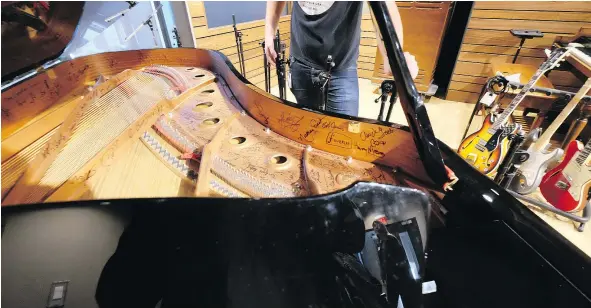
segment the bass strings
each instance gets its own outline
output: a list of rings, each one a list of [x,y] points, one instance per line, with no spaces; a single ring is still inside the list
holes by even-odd
[[[171,88],[165,80],[146,73],[139,72],[123,82],[115,88],[93,102],[82,116],[73,130],[68,142],[62,149],[40,181],[38,189],[32,189],[27,199],[34,199],[38,200],[54,189],[60,186],[81,168],[101,150],[115,139],[138,118],[157,103],[165,99],[166,92]]]

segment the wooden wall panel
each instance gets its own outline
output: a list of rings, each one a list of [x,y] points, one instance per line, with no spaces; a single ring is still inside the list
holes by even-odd
[[[550,11],[529,11],[528,14],[518,16],[523,20],[548,21],[572,21],[577,22],[581,20],[591,20],[591,12],[560,12]],[[508,20],[515,19],[514,11],[481,9],[473,12],[471,17],[476,18],[495,18]]]
[[[404,32],[404,50],[409,52],[414,55],[418,63],[420,71],[425,77],[414,79],[419,91],[427,91],[432,81],[434,72],[436,67],[440,49],[447,22],[451,4],[448,2],[432,2],[415,1],[411,2],[397,2],[402,20]],[[384,78],[383,69],[383,61],[381,56],[376,57],[376,64],[374,68],[374,81],[379,82]],[[374,53],[378,53],[377,48],[374,48]]]
[[[474,103],[487,78],[495,73],[490,71],[492,62],[511,62],[519,44],[520,40],[510,34],[509,29],[536,29],[544,32],[544,37],[531,39],[526,41],[516,63],[538,66],[545,60],[544,48],[550,48],[556,37],[560,35],[574,35],[580,28],[591,26],[591,2],[556,1],[544,2],[540,1],[534,2],[500,2],[479,1],[475,2],[448,90],[446,99]],[[559,72],[553,71],[549,77],[552,83],[558,87],[571,87],[580,85],[581,81],[569,72]]]
[[[376,59],[376,53],[377,47],[376,34],[372,22],[370,14],[363,14],[362,18],[361,27],[360,54],[358,61],[358,77],[360,78],[371,79],[373,74],[374,66]]]
[[[523,1],[478,1],[475,8],[486,10],[495,9],[499,10],[522,11],[540,11],[544,12],[547,11],[555,13],[556,12],[591,12],[591,7],[588,2],[582,1],[537,1],[533,2]]]

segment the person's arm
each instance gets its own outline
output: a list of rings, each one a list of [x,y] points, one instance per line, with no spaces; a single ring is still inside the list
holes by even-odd
[[[285,7],[286,3],[285,1],[268,1],[266,6],[265,29],[265,52],[268,62],[274,66],[277,55],[274,49],[274,39],[276,31],[278,27],[278,23],[281,16],[281,13]]]
[[[401,47],[403,47],[403,27],[401,18],[400,13],[396,4],[395,1],[388,1],[387,4],[388,10],[391,17],[393,21],[395,30],[398,36],[399,42],[400,40]]]
[[[390,16],[393,22],[394,27],[400,43],[402,49],[404,45],[403,28],[401,17],[397,6],[394,0],[386,2]],[[370,11],[375,32],[376,32],[376,36],[378,48],[381,54],[384,61],[384,73],[390,76],[391,71],[387,55],[383,41],[383,39],[378,28],[374,17],[372,12]],[[413,79],[418,75],[418,65],[414,56],[407,52],[404,52],[405,56],[409,70]]]

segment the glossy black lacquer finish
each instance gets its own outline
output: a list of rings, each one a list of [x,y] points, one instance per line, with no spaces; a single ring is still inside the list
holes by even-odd
[[[121,235],[117,246],[98,277],[87,277],[97,281],[96,300],[100,307],[153,307],[161,300],[164,307],[393,307],[398,300],[398,294],[392,295],[394,303],[388,303],[382,294],[382,286],[357,259],[357,254],[365,247],[364,233],[371,230],[374,217],[385,215],[388,219],[387,224],[413,219],[424,237],[417,241],[427,243],[426,231],[430,209],[427,197],[417,190],[373,183],[358,183],[345,190],[329,195],[307,198],[277,199],[233,199],[221,198],[141,199],[76,202],[57,204],[27,205],[4,209],[3,214],[8,230],[3,240],[31,241],[24,229],[11,226],[11,220],[30,213],[46,213],[62,207],[62,215],[85,208],[97,209],[126,208],[132,213],[131,218]],[[34,266],[23,270],[34,277],[43,269]],[[70,251],[82,251],[86,243],[68,245]],[[25,262],[19,259],[4,265],[21,268]],[[74,288],[79,281],[72,280],[69,287]],[[387,271],[396,264],[382,266]],[[405,296],[405,289],[401,288],[397,292]],[[56,266],[69,267],[56,261]],[[421,307],[408,303],[405,307]],[[52,260],[52,253],[44,257]]]
[[[30,70],[35,69],[60,55],[73,36],[77,25],[83,13],[84,1],[74,1],[67,3],[56,1],[52,1],[49,5],[49,9],[46,16],[47,27],[39,31],[33,36],[28,35],[26,23],[5,20],[5,9],[9,12],[9,7],[20,5],[17,1],[10,3],[8,0],[1,3],[3,8],[2,17],[2,63],[1,74],[3,83],[11,79]],[[38,10],[42,10],[40,4]],[[15,12],[21,12],[18,8]]]
[[[28,285],[16,285],[15,289],[36,290],[43,287],[37,275],[42,268],[27,262],[29,256],[17,253],[24,244],[33,242],[32,236],[47,232],[47,241],[59,239],[58,235],[34,225],[18,224],[24,216],[40,215],[50,220],[52,212],[60,217],[80,209],[122,209],[133,214],[115,248],[104,256],[97,274],[87,278],[98,283],[98,287],[92,289],[102,307],[153,307],[161,298],[165,307],[396,307],[381,296],[382,288],[369,262],[358,262],[358,252],[367,250],[366,235],[376,215],[384,214],[394,222],[415,218],[420,231],[421,242],[429,253],[426,264],[427,279],[436,279],[438,291],[424,297],[426,307],[591,307],[591,263],[590,259],[513,197],[470,166],[442,142],[429,139],[432,133],[428,118],[407,71],[403,58],[392,35],[384,37],[404,109],[427,170],[436,181],[443,179],[441,155],[460,180],[441,202],[448,210],[445,229],[428,230],[429,210],[422,193],[378,184],[357,184],[345,191],[326,196],[291,199],[140,199],[76,202],[2,208],[3,230],[2,248],[3,294],[18,276],[34,277]],[[394,31],[382,5],[371,4],[383,32]],[[536,288],[522,294],[506,290],[520,290],[520,284],[537,287],[545,300],[531,298]],[[88,245],[67,242],[63,245],[73,252],[89,250]],[[56,255],[40,250],[28,253],[39,254],[53,265]],[[239,80],[248,83],[233,67],[226,57],[217,53]],[[72,279],[69,301],[80,291],[78,280]],[[98,232],[88,237],[88,241],[104,236]],[[48,221],[48,225],[61,227],[58,221]],[[72,278],[59,275],[48,281]],[[12,248],[16,258],[5,258]],[[478,280],[471,273],[477,272],[485,275]],[[405,293],[402,287],[389,292]],[[4,269],[15,269],[10,277]],[[31,295],[19,293],[17,300]],[[343,117],[373,123],[377,121]],[[2,303],[12,306],[3,295]],[[71,264],[61,264],[64,271]],[[96,217],[83,217],[90,222]]]
[[[520,235],[523,239],[543,256],[552,265],[589,298],[591,298],[591,259],[555,230],[495,183],[471,167],[446,145],[435,138],[425,107],[412,80],[391,20],[385,2],[373,1],[370,5],[383,38],[401,102],[420,156],[430,177],[437,183],[446,183],[447,177],[442,158],[442,152],[445,158],[445,164],[454,171],[459,180],[453,187],[454,191],[447,193],[444,204],[452,208],[451,215],[461,225],[499,219],[504,221]]]
[[[521,238],[548,262],[547,266],[552,266],[566,278],[569,282],[589,299],[591,295],[591,260],[588,256],[529,209],[490,179],[473,168],[445,144],[440,143],[442,153],[448,166],[453,169],[460,181],[454,185],[454,190],[447,193],[443,201],[444,206],[449,209],[449,213],[446,217],[449,226],[473,226],[497,220],[503,221]]]
[[[410,128],[413,135],[416,146],[423,163],[434,181],[442,186],[449,181],[440,152],[426,109],[413,81],[411,76],[401,47],[385,2],[381,1],[371,1],[370,6],[374,15],[381,34],[384,39],[384,44],[395,81],[397,91],[400,98],[401,105],[403,109]]]

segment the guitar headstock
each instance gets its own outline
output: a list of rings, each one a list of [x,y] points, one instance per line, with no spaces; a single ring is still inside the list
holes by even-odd
[[[582,47],[583,45],[575,43],[570,43],[567,47],[563,47],[557,48],[548,54],[547,49],[546,51],[548,59],[539,67],[545,72],[560,66],[561,63],[566,60],[566,57],[570,55],[575,48]]]

